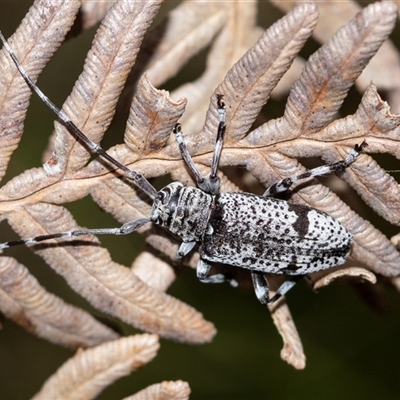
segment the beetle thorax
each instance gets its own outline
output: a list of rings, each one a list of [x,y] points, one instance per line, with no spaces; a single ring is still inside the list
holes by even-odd
[[[160,190],[153,204],[151,215],[151,219],[153,223],[163,226],[173,233],[177,235],[185,241],[200,241],[206,228],[210,213],[213,196],[206,193],[199,189],[192,187],[185,187],[179,182],[173,182]]]

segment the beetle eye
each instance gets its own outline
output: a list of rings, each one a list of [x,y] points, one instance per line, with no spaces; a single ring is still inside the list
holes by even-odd
[[[169,202],[170,196],[170,192],[168,190],[164,190],[164,189],[158,192],[158,198],[163,205],[167,204]]]
[[[165,197],[165,193],[161,191],[160,190],[157,194],[157,199],[161,201],[162,203]]]
[[[158,197],[162,204],[165,205],[168,201],[169,196],[168,195],[165,191],[161,191],[158,193]]]

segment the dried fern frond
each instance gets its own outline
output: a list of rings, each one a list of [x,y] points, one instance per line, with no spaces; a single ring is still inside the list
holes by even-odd
[[[356,144],[367,142],[366,150],[351,167],[340,175],[378,215],[396,226],[400,220],[399,184],[368,154],[384,153],[399,158],[399,116],[392,115],[373,84],[357,81],[365,92],[355,113],[341,119],[338,114],[350,89],[392,31],[397,17],[396,8],[391,2],[374,3],[363,9],[329,39],[322,37],[317,7],[309,2],[296,7],[288,1],[284,6],[290,12],[264,32],[256,24],[256,2],[237,2],[207,3],[188,1],[181,3],[153,30],[149,30],[162,1],[141,1],[119,0],[108,10],[98,29],[81,74],[63,108],[68,117],[95,143],[100,143],[114,116],[120,96],[122,103],[133,93],[123,142],[107,150],[112,157],[149,179],[167,175],[186,184],[194,184],[183,164],[177,144],[169,137],[178,118],[182,122],[186,143],[200,171],[207,176],[219,121],[214,94],[224,94],[227,114],[226,140],[220,163],[222,167],[243,167],[266,188],[277,180],[306,171],[299,159],[318,157],[328,164],[345,158]],[[95,308],[132,326],[173,340],[191,343],[208,343],[215,334],[215,327],[192,307],[164,293],[174,279],[175,256],[179,243],[168,233],[147,225],[139,230],[146,240],[146,247],[129,269],[113,261],[107,249],[94,237],[84,237],[78,241],[52,241],[31,249],[41,257]],[[0,189],[0,212],[21,238],[77,229],[78,225],[69,211],[61,205],[90,195],[97,204],[121,223],[149,216],[151,207],[149,199],[117,171],[93,155],[59,123],[55,121],[55,131],[50,143],[50,157],[41,168],[30,169],[12,179]],[[400,276],[400,253],[387,237],[322,183],[314,182],[294,188],[291,201],[309,205],[333,216],[353,234],[354,242],[349,262],[340,269],[313,276],[315,287],[322,287],[341,275],[375,282],[376,275],[391,278]],[[9,42],[23,66],[35,80],[72,25],[80,3],[37,0]],[[3,50],[0,56],[0,171],[2,176],[21,137],[30,91]],[[274,322],[284,340],[283,359],[299,370],[305,366],[303,347],[287,304],[283,302],[270,307]],[[18,306],[4,313],[26,327],[26,321],[15,317],[17,309],[39,328],[45,312],[38,303],[20,301],[35,279],[25,271],[22,278],[16,272],[16,282],[1,284],[2,295]],[[73,333],[64,328],[42,336],[54,342],[70,346],[89,346],[115,338],[115,334],[92,319],[90,330],[96,331],[96,340],[89,341],[78,322]],[[208,47],[206,67],[201,76],[168,92],[158,89],[182,69],[197,52]],[[283,116],[266,121],[260,114],[280,81],[279,94],[289,92]],[[305,63],[297,57],[305,43],[314,33],[316,39],[325,42]],[[221,172],[222,191],[237,191],[247,186],[242,174],[230,179]],[[98,8],[93,15],[87,2],[82,9],[82,30],[94,24],[106,11]],[[70,314],[59,311],[66,305],[57,298],[49,315],[58,314],[62,328],[66,325]],[[287,75],[294,76],[292,67],[304,66],[289,89]],[[195,268],[199,256],[195,253],[184,259],[184,264]],[[5,258],[4,268],[24,268]],[[280,278],[270,277],[274,288]],[[83,310],[80,319],[91,320]],[[41,291],[43,298],[54,296]],[[399,98],[394,88],[390,96]]]
[[[157,384],[152,385],[134,395],[124,398],[123,400],[176,400],[185,400],[189,399],[190,389],[187,383],[182,381],[164,381],[163,383]]]
[[[79,352],[72,358],[59,368],[57,372],[47,380],[39,392],[32,398],[36,400],[54,399],[69,399],[73,400],[94,398],[106,387],[111,383],[139,368],[150,361],[154,358],[159,347],[158,339],[156,335],[143,334],[130,337],[123,338],[105,343],[94,348]]]

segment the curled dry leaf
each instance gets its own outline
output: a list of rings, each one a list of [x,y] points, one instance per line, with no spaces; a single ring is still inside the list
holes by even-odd
[[[363,268],[355,267],[347,267],[349,268],[344,268],[337,270],[327,274],[315,281],[312,285],[313,289],[319,289],[323,287],[328,285],[335,280],[342,277],[354,277],[364,281],[370,282],[371,284],[375,284],[377,280],[375,275],[370,271]]]
[[[186,100],[171,100],[188,97],[188,105],[182,121],[189,150],[202,173],[207,174],[218,124],[218,117],[214,93],[224,94],[227,114],[227,135],[220,165],[227,167],[244,166],[264,186],[305,171],[297,158],[320,157],[326,162],[334,162],[347,156],[355,144],[367,141],[366,153],[386,153],[399,157],[398,133],[400,117],[391,114],[372,84],[368,87],[356,112],[343,119],[336,116],[350,88],[393,29],[397,15],[395,6],[390,2],[374,3],[362,10],[309,58],[290,91],[283,116],[257,126],[256,119],[277,83],[287,71],[303,45],[313,32],[318,18],[317,6],[309,3],[302,3],[262,34],[255,24],[256,2],[234,2],[212,3],[207,8],[194,1],[184,2],[175,9],[170,19],[152,33],[147,31],[158,10],[159,1],[134,2],[121,0],[111,7],[99,29],[81,75],[62,110],[95,142],[99,143],[114,114],[117,101],[133,64],[132,81],[136,83],[124,143],[109,149],[108,153],[130,168],[151,178],[167,174],[187,184],[191,179],[184,168],[176,142],[169,142],[170,130],[183,113]],[[177,340],[199,343],[211,340],[216,330],[197,311],[159,291],[167,288],[173,278],[164,261],[169,259],[174,264],[178,241],[167,233],[145,225],[139,231],[153,248],[154,266],[165,271],[158,282],[148,280],[142,272],[137,273],[150,284],[144,283],[128,269],[113,262],[108,253],[95,238],[82,238],[76,246],[51,243],[33,248],[79,293],[97,308],[137,327]],[[99,205],[121,223],[148,216],[151,208],[148,199],[116,171],[90,155],[86,148],[74,140],[64,127],[57,123],[53,155],[43,168],[31,169],[11,180],[0,191],[0,209],[15,230],[23,237],[69,230],[77,226],[68,212],[58,205],[90,195]],[[400,270],[400,254],[393,244],[369,222],[363,219],[324,185],[314,182],[295,188],[291,200],[322,210],[342,222],[355,238],[351,257],[374,273],[390,277],[398,277]],[[399,185],[367,154],[363,154],[340,177],[353,187],[367,204],[390,223],[400,224]],[[8,135],[1,135],[0,157],[5,168],[13,148],[17,147],[29,92],[5,54],[1,54],[2,87],[0,121]],[[50,7],[43,1],[37,1],[10,43],[34,80],[61,39],[53,40],[54,27],[51,23],[35,26],[34,40],[29,40],[36,7],[55,13],[48,21],[72,11]],[[305,358],[297,331],[286,305],[273,308],[273,318],[286,343],[281,356],[297,368],[304,368]],[[160,85],[179,71],[194,53],[210,45],[206,68],[199,78],[175,89],[171,96],[153,87],[150,82]],[[140,271],[148,267],[149,254],[137,259],[134,269]],[[61,38],[72,23],[73,17],[66,18],[56,37]],[[233,190],[234,184],[221,173],[222,190]],[[184,261],[193,266],[197,255]],[[70,7],[77,7],[75,2],[67,2]]]
[[[115,339],[119,336],[113,331],[100,323],[85,311],[67,304],[59,298],[47,292],[29,272],[25,267],[8,257],[2,257],[0,261],[0,305],[1,311],[4,315],[38,336],[59,345],[73,348],[94,346],[106,341]]]
[[[129,374],[135,370],[151,361],[156,356],[159,346],[157,335],[143,334],[128,337],[108,342],[93,348],[79,352],[60,367],[56,373],[47,380],[39,392],[32,398],[36,400],[59,399],[83,400],[92,399],[111,383],[120,378]]]
[[[164,381],[164,382],[157,384],[152,385],[133,395],[125,398],[122,400],[188,400],[191,392],[190,388],[188,383],[183,381]]]
[[[168,92],[156,90],[151,84],[146,75],[138,82],[135,95],[133,99],[125,133],[125,143],[131,151],[139,155],[144,155],[151,154],[160,150],[165,146],[170,136],[172,130],[176,122],[184,112],[186,103],[186,99],[175,102],[170,98]]]
[[[284,344],[280,354],[282,359],[297,369],[304,369],[306,364],[306,359],[298,332],[294,323],[289,309],[283,298],[269,307],[274,323],[283,340]]]
[[[135,260],[132,266],[132,272],[140,278],[141,280],[154,289],[164,292],[175,279],[176,275],[173,269],[170,265],[153,254],[150,247],[147,247]]]

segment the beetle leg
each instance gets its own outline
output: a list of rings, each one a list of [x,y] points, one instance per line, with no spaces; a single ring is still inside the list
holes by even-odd
[[[219,194],[220,184],[220,180],[217,174],[221,153],[223,147],[224,139],[226,128],[226,117],[225,104],[223,100],[223,95],[217,93],[217,102],[219,118],[219,123],[217,133],[217,137],[214,150],[213,155],[211,166],[211,170],[209,178],[209,192],[214,195]]]
[[[196,241],[192,241],[190,242],[182,242],[177,252],[177,253],[176,257],[179,259],[183,257],[189,253],[194,247],[196,245]]]
[[[263,197],[269,197],[273,196],[278,193],[284,192],[289,189],[291,185],[300,180],[313,177],[316,177],[332,173],[336,171],[342,171],[346,169],[349,165],[355,161],[357,157],[361,154],[363,148],[367,146],[367,144],[365,141],[360,145],[356,145],[352,151],[346,159],[336,162],[336,163],[320,166],[307,171],[306,172],[296,176],[283,179],[277,182],[271,186],[264,192]]]
[[[296,275],[292,276],[281,285],[278,289],[273,297],[269,299],[269,285],[267,280],[263,273],[259,271],[251,271],[252,278],[256,296],[261,303],[264,304],[270,305],[288,292],[304,275]]]
[[[211,267],[211,264],[207,261],[203,259],[200,259],[197,265],[197,276],[200,281],[204,283],[222,283],[226,281],[228,281],[232,287],[237,287],[239,283],[235,280],[222,273],[210,275],[208,275],[210,271]]]
[[[217,101],[219,122],[216,141],[211,164],[211,169],[209,178],[202,177],[193,160],[189,152],[183,139],[183,136],[180,123],[176,124],[173,130],[182,157],[194,178],[195,178],[198,188],[199,188],[209,194],[213,194],[214,195],[219,193],[220,183],[217,173],[223,144],[226,127],[225,121],[226,121],[225,103],[222,99],[223,95],[217,94]]]

